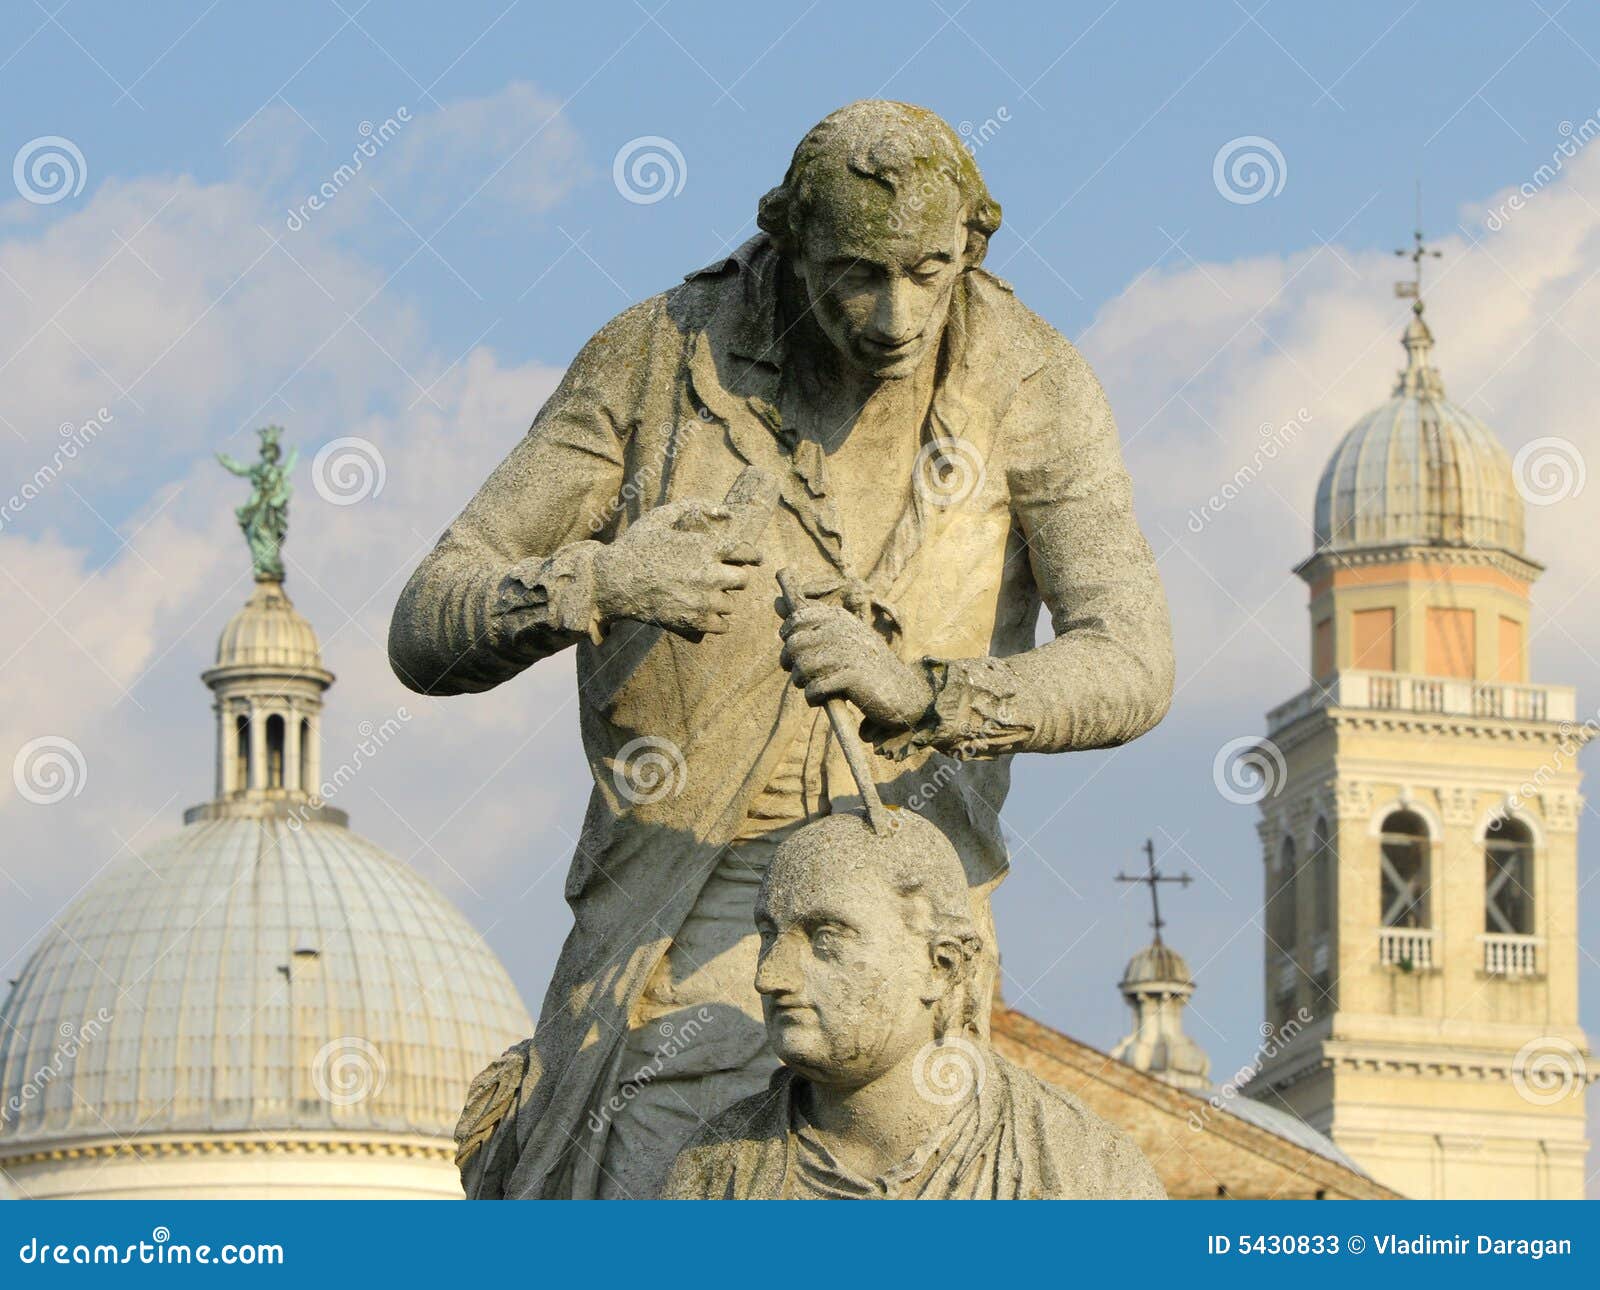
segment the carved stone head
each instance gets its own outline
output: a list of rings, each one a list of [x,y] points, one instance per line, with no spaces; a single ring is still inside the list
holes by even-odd
[[[971,1027],[977,1004],[967,988],[982,944],[972,921],[964,871],[952,846],[939,829],[911,811],[896,811],[894,831],[876,835],[861,815],[831,815],[798,831],[779,848],[765,876],[755,907],[761,947],[755,986],[761,996],[769,1039],[781,1061],[815,1084],[849,1087],[868,1085],[933,1042]]]
[[[1000,222],[1000,206],[991,198],[970,152],[942,119],[922,107],[868,99],[837,110],[812,129],[797,147],[784,181],[761,200],[757,223],[769,234],[799,282],[818,326],[848,363],[874,378],[893,379],[910,375],[941,336],[955,285],[963,271],[980,263]]]

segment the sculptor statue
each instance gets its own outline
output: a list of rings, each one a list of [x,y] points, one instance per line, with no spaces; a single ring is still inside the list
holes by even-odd
[[[754,913],[760,948],[754,985],[762,1000],[769,1043],[783,1065],[768,1087],[712,1118],[678,1158],[662,1194],[674,1199],[1075,1199],[1164,1198],[1164,1192],[1149,1163],[1126,1136],[1089,1112],[1079,1101],[996,1055],[979,1031],[975,968],[985,947],[971,916],[964,870],[942,832],[910,811],[899,811],[892,831],[880,838],[858,813],[835,814],[801,829],[779,846],[761,884]]]
[[[999,820],[1013,754],[1110,747],[1143,734],[1166,713],[1173,669],[1166,605],[1151,553],[1137,526],[1111,412],[1079,352],[980,266],[1001,218],[969,152],[945,122],[917,106],[867,100],[832,113],[801,140],[782,183],[760,201],[758,237],[612,320],[585,346],[533,423],[411,577],[392,619],[389,657],[403,682],[428,695],[477,692],[501,685],[544,656],[575,647],[581,735],[595,784],[564,891],[574,917],[533,1036],[475,1080],[457,1135],[465,1188],[472,1197],[653,1196],[684,1142],[725,1106],[764,1089],[777,1066],[753,986],[758,949],[751,918],[757,887],[779,844],[808,821],[862,804],[821,704],[840,698],[857,710],[883,802],[916,810],[952,843],[967,877],[974,927],[993,946],[988,897],[1008,866]],[[996,966],[991,948],[978,965],[974,989],[980,1033]],[[797,606],[776,592],[780,569],[803,589]],[[1040,604],[1049,611],[1053,639],[1035,646]],[[744,489],[753,467],[775,487]]]

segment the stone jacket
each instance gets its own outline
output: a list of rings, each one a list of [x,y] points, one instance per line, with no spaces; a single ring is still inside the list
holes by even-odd
[[[607,1095],[630,1010],[748,808],[790,746],[817,718],[780,666],[774,571],[788,566],[812,590],[880,609],[902,658],[927,660],[938,698],[918,731],[879,738],[875,769],[884,801],[916,808],[950,836],[974,885],[996,880],[1008,862],[997,816],[1009,784],[1009,754],[1109,747],[1139,736],[1162,718],[1170,701],[1173,667],[1167,607],[1152,555],[1137,526],[1111,412],[1096,379],[1078,352],[988,273],[970,269],[955,289],[920,459],[940,485],[914,488],[875,565],[863,569],[851,558],[851,521],[831,500],[820,446],[785,429],[777,404],[787,342],[777,319],[779,256],[764,237],[609,322],[585,347],[533,424],[412,575],[393,617],[389,645],[392,666],[408,686],[431,695],[482,691],[508,680],[543,655],[576,646],[581,734],[595,784],[565,890],[575,918],[543,1006],[536,1040],[512,1050],[481,1079],[462,1125],[470,1194],[530,1196],[583,1194],[598,1154],[579,1128]],[[779,479],[782,499],[759,540],[766,558],[725,633],[694,642],[627,620],[598,631],[590,593],[592,554],[652,507],[687,497],[719,502],[747,464]],[[488,608],[510,565],[532,559],[544,610],[534,646],[519,652],[498,636]],[[623,793],[640,753],[664,755],[670,787]],[[1055,638],[1034,647],[1040,603],[1049,609]]]

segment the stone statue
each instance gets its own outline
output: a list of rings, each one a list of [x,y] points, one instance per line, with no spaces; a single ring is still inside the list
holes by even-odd
[[[882,837],[857,813],[836,814],[802,828],[779,847],[762,881],[754,911],[760,946],[754,985],[762,1000],[770,1045],[784,1065],[766,1089],[731,1106],[698,1132],[671,1170],[663,1195],[678,1199],[1092,1199],[1165,1197],[1151,1165],[1125,1135],[1088,1111],[1079,1101],[996,1055],[980,1033],[975,985],[983,940],[971,916],[962,864],[942,832],[910,811],[899,811]]]
[[[298,449],[290,449],[287,458],[280,460],[282,427],[269,426],[259,429],[260,461],[248,466],[223,453],[217,453],[217,460],[231,473],[250,480],[253,486],[251,496],[234,512],[250,548],[256,581],[282,581],[285,575],[280,551],[287,533],[289,499],[292,492],[290,475],[298,459]]]
[[[595,785],[564,891],[574,917],[532,1039],[510,1050],[475,1082],[457,1133],[464,1181],[471,1197],[652,1196],[684,1142],[721,1108],[763,1089],[776,1069],[753,980],[758,949],[750,918],[758,882],[780,843],[809,820],[863,805],[822,704],[853,705],[883,802],[915,809],[950,839],[966,871],[975,927],[994,946],[988,898],[1009,863],[999,822],[1013,754],[1109,747],[1143,734],[1166,713],[1173,668],[1166,604],[1151,553],[1137,526],[1110,408],[1082,356],[981,266],[1001,213],[955,131],[919,107],[871,100],[837,110],[801,140],[783,182],[760,201],[758,237],[611,321],[584,347],[535,421],[413,574],[392,617],[389,657],[403,683],[428,695],[486,691],[567,646],[576,647],[580,729]],[[996,966],[992,947],[977,967],[980,1032]],[[749,466],[772,478],[774,497],[738,481]],[[1050,610],[1054,638],[1034,647],[1040,604]],[[773,585],[780,569],[795,578],[798,606]]]

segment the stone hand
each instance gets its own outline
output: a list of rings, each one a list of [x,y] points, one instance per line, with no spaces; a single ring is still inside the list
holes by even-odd
[[[762,563],[762,553],[754,544],[738,540],[730,530],[730,508],[687,499],[656,507],[594,556],[594,602],[603,622],[630,619],[659,626],[691,640],[728,631],[728,620],[735,608],[735,593],[747,586],[750,566]]]
[[[808,703],[818,707],[835,695],[848,698],[873,722],[905,730],[917,725],[933,701],[932,686],[922,670],[899,659],[874,629],[842,608],[808,602],[787,615],[779,631],[785,644],[781,661],[789,668],[795,685],[804,689]]]

